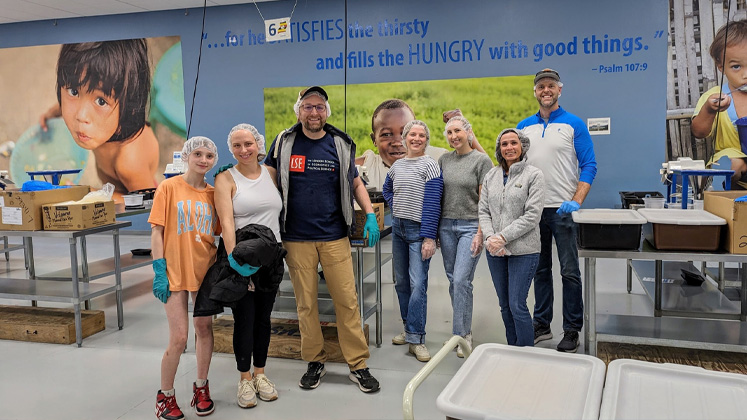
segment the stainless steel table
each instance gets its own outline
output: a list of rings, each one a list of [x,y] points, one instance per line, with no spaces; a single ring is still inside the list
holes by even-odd
[[[351,240],[354,273],[362,327],[370,316],[375,315],[376,329],[376,344],[379,348],[383,341],[382,295],[381,282],[381,266],[392,259],[391,254],[382,255],[380,241],[373,248],[373,252],[366,251],[361,240]],[[298,319],[297,310],[293,288],[287,271],[283,280],[280,285],[271,316],[275,318],[286,319]],[[319,283],[318,298],[319,319],[323,322],[335,322],[334,306],[330,295],[325,283]],[[391,234],[391,227],[386,227],[381,233],[381,239]],[[365,280],[373,274],[373,282]],[[375,296],[373,301],[368,297],[373,294]]]
[[[662,338],[666,333],[667,327],[675,331],[679,325],[677,320],[663,322],[660,317],[664,315],[695,316],[694,311],[668,310],[662,308],[663,284],[663,261],[684,262],[701,261],[725,263],[729,262],[741,264],[741,301],[737,314],[716,314],[712,316],[706,313],[696,314],[704,318],[730,318],[742,321],[747,320],[747,255],[741,255],[716,252],[685,252],[656,250],[648,242],[644,241],[641,250],[600,250],[579,248],[578,256],[584,259],[584,318],[585,324],[584,345],[587,354],[596,355],[598,341],[596,301],[596,258],[624,259],[629,260],[627,266],[628,280],[634,267],[629,261],[645,260],[654,262],[654,313],[656,318],[650,322],[639,318],[630,322],[621,316],[605,316],[606,322],[626,331],[625,335],[604,335],[605,341],[626,342],[644,344],[662,343],[684,347],[695,347],[690,339],[679,340],[674,337]],[[737,343],[713,343],[698,348],[747,352],[747,347],[742,342],[746,341],[744,321],[734,327]],[[654,333],[652,336],[639,339],[631,338],[638,330],[636,324],[647,324]],[[704,320],[699,322],[703,329],[700,335],[707,340],[715,323]]]
[[[121,276],[122,268],[120,254],[119,233],[120,229],[131,226],[131,222],[119,221],[110,225],[75,231],[0,231],[0,236],[18,236],[23,237],[27,265],[30,278],[18,278],[0,277],[0,298],[62,302],[74,304],[76,342],[79,348],[82,344],[81,303],[89,299],[115,291],[119,329],[123,329],[123,317]],[[68,238],[71,268],[36,277],[33,253],[33,238]],[[96,270],[90,272],[86,248],[86,235],[111,232],[113,239],[113,257],[103,262],[96,262]],[[114,286],[89,283],[89,280],[114,274],[115,280]],[[129,269],[148,264],[152,260],[148,258],[130,264]],[[72,280],[72,286],[67,286],[57,280]],[[78,254],[78,243],[80,243],[81,252],[80,260]]]

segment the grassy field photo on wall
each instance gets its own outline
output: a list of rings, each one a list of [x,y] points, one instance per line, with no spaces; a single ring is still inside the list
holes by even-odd
[[[496,136],[504,128],[513,127],[524,118],[536,112],[538,104],[532,94],[532,76],[508,76],[503,77],[361,84],[347,85],[347,101],[344,85],[323,86],[329,95],[332,114],[327,122],[345,130],[356,142],[358,155],[369,149],[376,150],[370,138],[372,113],[377,106],[386,99],[397,98],[404,100],[412,107],[417,118],[426,122],[431,130],[431,145],[451,150],[443,134],[444,126],[442,115],[444,111],[459,108],[471,123],[475,134],[489,155],[494,158]],[[297,121],[292,108],[299,91],[307,86],[264,88],[265,125],[268,150],[274,136]]]

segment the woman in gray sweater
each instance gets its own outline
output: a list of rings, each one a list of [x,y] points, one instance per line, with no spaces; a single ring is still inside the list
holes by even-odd
[[[526,154],[530,145],[529,139],[521,130],[511,128],[501,131],[496,142],[496,160],[500,164],[487,173],[483,181],[478,210],[480,227],[484,235],[489,269],[498,296],[509,345],[533,346],[534,340],[532,320],[527,305],[528,292],[539,260],[540,244],[539,222],[544,205],[544,179],[541,170],[526,163]]]

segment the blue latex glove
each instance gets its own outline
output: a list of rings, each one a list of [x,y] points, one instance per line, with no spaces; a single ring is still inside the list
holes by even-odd
[[[218,168],[214,175],[214,178],[218,176],[217,175],[233,167],[234,166],[232,163],[228,163],[230,164],[227,164]]]
[[[169,289],[169,284],[166,272],[166,261],[164,258],[160,258],[153,261],[152,265],[155,276],[153,282],[153,295],[165,304],[171,293]]]
[[[556,213],[559,214],[567,213],[571,213],[574,211],[578,211],[580,208],[580,204],[577,202],[572,200],[570,201],[566,201],[561,204]]]
[[[250,276],[258,271],[259,267],[255,267],[248,264],[244,264],[242,265],[237,262],[234,258],[232,254],[229,254],[228,257],[229,263],[232,269],[233,269],[239,274],[245,277]]]
[[[368,237],[368,246],[372,247],[376,245],[380,238],[380,233],[376,217],[374,213],[366,213],[366,221],[364,227],[363,236],[364,238]]]
[[[738,202],[747,202],[747,195],[734,199],[736,200],[733,201]]]

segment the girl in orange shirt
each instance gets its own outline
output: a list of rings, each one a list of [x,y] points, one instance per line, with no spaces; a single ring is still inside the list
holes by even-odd
[[[172,420],[185,418],[175,399],[174,381],[180,358],[187,343],[188,329],[188,295],[192,296],[193,303],[208,268],[214,263],[217,249],[214,235],[221,233],[215,209],[213,187],[205,182],[204,177],[218,160],[217,148],[211,140],[205,137],[193,137],[186,142],[182,151],[182,159],[186,161],[188,169],[184,174],[163,181],[157,189],[148,222],[152,225],[151,244],[155,277],[153,283],[153,294],[164,303],[169,326],[169,343],[161,362],[161,389],[157,392],[156,415],[159,419]],[[212,317],[194,317],[193,322],[196,335],[197,380],[193,385],[193,398],[191,403],[199,417],[213,413],[215,406],[210,397],[207,377],[213,349]]]

